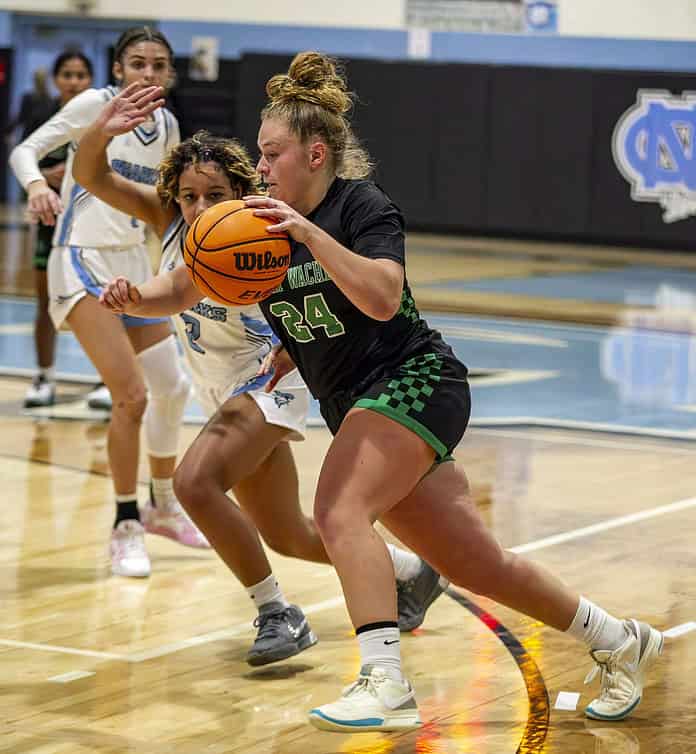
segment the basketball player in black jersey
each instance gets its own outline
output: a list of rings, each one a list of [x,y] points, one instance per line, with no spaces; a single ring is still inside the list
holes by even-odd
[[[470,497],[466,477],[450,459],[467,425],[471,408],[466,370],[439,335],[421,319],[410,292],[404,268],[404,220],[398,208],[380,188],[366,179],[370,161],[355,139],[346,115],[352,103],[345,79],[330,58],[312,52],[296,55],[287,73],[269,79],[258,139],[261,156],[257,168],[268,188],[269,197],[247,197],[247,205],[276,222],[270,230],[289,232],[294,241],[288,277],[261,306],[282,344],[264,364],[263,371],[275,370],[268,389],[295,363],[319,404],[334,438],[323,463],[313,510],[323,541],[339,575],[360,646],[362,668],[358,679],[337,701],[311,710],[310,721],[318,728],[337,731],[395,730],[419,726],[420,718],[411,685],[402,676],[392,568],[385,544],[372,527],[377,519],[451,581],[519,611],[586,642],[601,671],[601,693],[586,709],[588,716],[613,721],[627,716],[641,699],[644,671],[662,650],[662,634],[644,623],[619,620],[563,585],[556,576],[523,557],[502,549],[483,523]]]

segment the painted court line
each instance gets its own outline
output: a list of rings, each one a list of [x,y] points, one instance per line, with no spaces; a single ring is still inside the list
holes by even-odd
[[[678,625],[671,628],[662,632],[664,637],[671,638],[675,638],[696,630],[696,622],[688,622],[683,624]]]
[[[696,506],[696,498],[691,498],[624,516],[610,519],[600,523],[544,538],[527,544],[509,548],[511,551],[519,554],[534,551],[588,536],[649,519],[687,509]]]
[[[48,682],[62,683],[66,683],[95,675],[94,671],[71,671],[73,672],[68,672],[48,678]]]
[[[18,648],[28,649],[32,649],[40,651],[54,652],[80,656],[92,657],[104,660],[115,660],[128,661],[128,656],[111,653],[79,649],[55,645],[43,644],[0,639],[0,645]]]
[[[683,440],[696,440],[696,430],[662,429],[641,427],[634,425],[626,425],[596,422],[587,422],[571,420],[565,420],[552,417],[509,416],[483,419],[472,419],[468,426],[477,427],[510,427],[521,426],[583,430],[597,432]]]
[[[43,644],[37,644],[0,639],[0,645],[92,657],[102,660],[117,660],[134,663],[142,662],[177,652],[187,648],[250,633],[254,630],[250,621],[227,628],[203,634],[143,651],[124,655]],[[514,547],[509,549],[517,554],[539,550],[634,523],[696,507],[696,498],[690,498],[621,517],[614,518],[589,526],[573,530]],[[321,602],[306,606],[303,611],[308,615],[337,607],[343,604],[343,597],[337,596]],[[696,629],[696,623],[687,623],[670,630],[682,629],[678,635]]]
[[[512,552],[519,553],[535,551],[623,526],[696,506],[696,498],[691,498],[629,515],[606,520],[597,524],[563,533],[511,548]],[[129,656],[129,662],[139,662],[168,654],[192,646],[197,646],[212,641],[242,634],[251,631],[251,625],[246,623],[223,630],[202,635]],[[306,615],[339,606],[343,601],[343,597],[337,597],[303,608]]]
[[[203,634],[144,651],[131,654],[126,657],[127,661],[137,663],[174,653],[190,647],[203,645],[211,642],[230,638],[247,633],[252,633],[255,629],[252,623],[248,621],[229,628]],[[328,609],[335,608],[345,603],[343,597],[335,597],[303,608],[304,615],[310,615]]]
[[[605,439],[598,437],[577,437],[560,434],[560,430],[550,431],[540,426],[537,430],[533,428],[529,431],[520,430],[492,429],[476,428],[476,434],[497,437],[504,437],[512,439],[525,439],[552,444],[565,444],[614,449],[649,452],[656,451],[671,454],[694,456],[694,447],[677,447],[644,442],[637,442],[633,443],[611,438]]]

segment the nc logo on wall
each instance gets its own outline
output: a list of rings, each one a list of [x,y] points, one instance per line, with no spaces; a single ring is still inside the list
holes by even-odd
[[[694,140],[696,128],[696,92],[685,92],[681,95],[674,95],[667,91],[639,90],[636,103],[621,116],[614,130],[612,142],[612,151],[616,166],[631,186],[631,197],[637,201],[659,203],[663,210],[663,219],[666,224],[696,215],[696,162],[694,158]]]

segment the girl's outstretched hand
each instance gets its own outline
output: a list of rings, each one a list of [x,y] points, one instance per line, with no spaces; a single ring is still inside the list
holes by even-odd
[[[147,120],[151,113],[165,104],[163,87],[156,86],[142,87],[139,82],[135,82],[124,89],[104,106],[95,124],[106,135],[111,137],[126,133],[130,131]]]

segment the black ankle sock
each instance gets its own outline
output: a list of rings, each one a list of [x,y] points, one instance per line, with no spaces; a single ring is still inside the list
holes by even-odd
[[[131,500],[133,501],[119,502],[116,505],[116,518],[114,524],[114,529],[122,520],[135,520],[140,521],[139,508],[138,510],[137,500]]]

